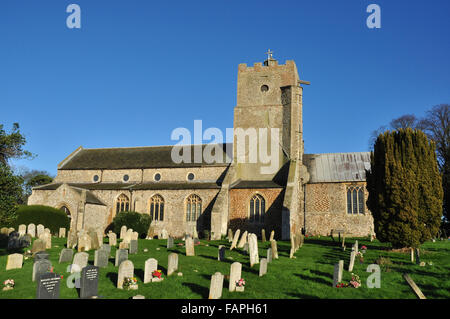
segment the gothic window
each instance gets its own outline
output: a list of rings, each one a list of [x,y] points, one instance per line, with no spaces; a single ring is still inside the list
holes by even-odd
[[[359,214],[364,214],[364,191],[363,186],[348,186],[347,189],[347,213],[356,215]]]
[[[152,221],[162,221],[164,218],[164,199],[159,195],[155,195],[151,197],[150,202],[150,214]]]
[[[186,203],[186,221],[197,221],[197,220],[201,214],[202,210],[202,201],[200,197],[194,194],[192,194],[187,198]]]
[[[129,211],[129,199],[126,195],[122,194],[117,198],[116,205],[116,213],[118,213],[124,211]]]
[[[260,195],[256,194],[251,198],[250,202],[249,213],[249,221],[252,222],[259,223],[263,223],[264,221],[265,207],[265,202],[264,198]]]

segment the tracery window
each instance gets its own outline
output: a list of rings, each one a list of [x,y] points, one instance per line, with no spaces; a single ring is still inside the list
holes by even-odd
[[[362,186],[357,186],[351,185],[353,186],[347,186],[347,213],[356,215],[359,214],[364,214],[364,187]]]
[[[159,195],[155,195],[151,197],[150,202],[150,214],[152,221],[162,221],[164,218],[164,199]]]
[[[126,195],[122,194],[117,198],[116,205],[116,213],[118,213],[124,211],[129,211],[129,199]]]
[[[199,217],[201,215],[202,209],[202,201],[200,197],[194,194],[192,194],[187,198],[186,203],[186,221],[196,221]]]
[[[256,194],[251,198],[249,208],[249,221],[252,222],[259,223],[263,223],[264,221],[265,207],[265,202],[264,198],[260,195]]]

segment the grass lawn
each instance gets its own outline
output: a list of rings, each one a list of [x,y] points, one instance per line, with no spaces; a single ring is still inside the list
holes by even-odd
[[[357,238],[346,238],[347,250],[343,251],[338,243],[333,241],[328,237],[305,237],[305,243],[295,254],[295,259],[289,259],[290,242],[278,241],[279,259],[268,264],[268,273],[263,277],[259,277],[259,265],[249,267],[249,256],[245,255],[241,249],[229,250],[230,243],[226,240],[218,241],[201,241],[201,245],[195,247],[196,257],[185,257],[185,246],[176,246],[183,241],[175,240],[175,248],[166,250],[166,240],[149,240],[139,239],[138,254],[128,256],[135,266],[135,275],[138,279],[139,289],[134,291],[116,289],[118,267],[114,267],[114,259],[116,248],[112,246],[110,262],[107,268],[100,268],[99,297],[107,299],[127,299],[138,294],[157,299],[187,299],[208,298],[211,275],[218,271],[228,276],[231,263],[237,261],[242,263],[242,276],[246,281],[245,291],[241,293],[228,293],[228,279],[225,278],[222,298],[277,299],[297,298],[304,299],[318,298],[347,299],[378,299],[382,298],[397,299],[418,299],[401,275],[407,272],[427,298],[450,298],[450,240],[427,242],[421,246],[421,260],[428,264],[424,267],[410,263],[410,254],[390,251],[386,244],[359,238],[359,247],[365,245],[368,249],[362,264],[356,258],[353,272],[360,276],[362,284],[361,288],[332,288],[333,266],[342,258],[344,262],[343,281],[349,281],[351,277],[348,268],[351,246]],[[36,282],[32,282],[32,274],[33,258],[25,259],[23,268],[5,271],[8,251],[0,247],[0,283],[9,278],[15,279],[16,286],[12,291],[0,291],[0,298],[33,299],[36,294]],[[67,287],[66,281],[70,275],[67,271],[68,263],[58,264],[59,253],[66,243],[66,239],[52,238],[53,249],[48,250],[54,271],[64,276],[61,283],[60,298],[78,298],[77,289],[71,289]],[[386,257],[390,259],[391,264],[381,270],[381,288],[367,289],[366,280],[370,273],[366,272],[367,267],[380,257]],[[158,268],[162,270],[165,278],[162,282],[144,284],[144,263],[149,258],[158,259]],[[168,257],[171,252],[179,253],[179,272],[184,273],[181,277],[174,275],[166,278]],[[222,262],[217,261],[218,245],[226,245],[226,260]],[[259,242],[259,258],[266,257],[266,251],[270,246],[269,242]],[[93,264],[95,251],[89,251],[89,263]]]

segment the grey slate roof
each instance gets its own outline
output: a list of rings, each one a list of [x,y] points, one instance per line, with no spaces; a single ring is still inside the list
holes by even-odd
[[[172,161],[171,154],[173,146],[132,147],[128,148],[112,148],[90,149],[85,149],[81,147],[75,151],[59,164],[58,169],[65,170],[100,169],[131,169],[154,168],[198,167],[211,166],[227,166],[231,160],[227,161],[227,156],[226,151],[232,152],[232,144],[219,144],[220,148],[223,152],[223,163],[208,163],[204,162],[198,163],[194,163],[194,145],[189,145],[191,148],[191,155],[192,163],[176,163]],[[202,145],[202,153],[207,144]]]
[[[309,183],[332,182],[348,182],[365,181],[366,179],[365,169],[370,170],[370,152],[354,152],[352,153],[337,153],[315,154],[304,154],[303,159],[303,163],[307,168],[310,175]]]
[[[236,189],[257,188],[284,188],[285,186],[286,185],[281,185],[271,180],[262,181],[254,180],[240,180],[241,179],[238,180],[232,184],[230,186],[231,189]]]
[[[221,187],[219,183],[213,182],[151,182],[147,183],[66,183],[72,187],[76,190],[82,189],[91,190],[168,190],[191,189],[220,189]],[[56,190],[63,183],[54,183],[50,184],[39,186],[32,188],[35,190]],[[88,191],[87,194],[87,200],[91,200],[90,195],[95,196]]]

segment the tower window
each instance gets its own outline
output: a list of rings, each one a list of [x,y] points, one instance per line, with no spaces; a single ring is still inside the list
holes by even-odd
[[[190,181],[194,180],[195,176],[193,173],[189,173],[187,177],[188,180]]]
[[[156,181],[160,181],[161,177],[161,174],[160,173],[156,173],[154,176],[154,180]]]
[[[269,89],[270,88],[266,85],[262,85],[261,87],[261,91],[263,92],[267,92]]]

